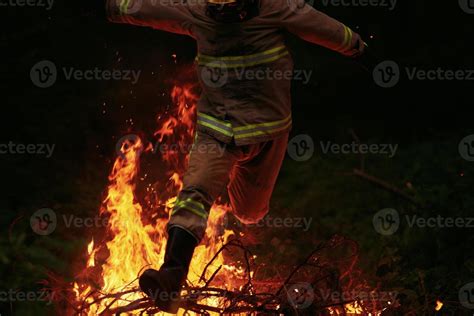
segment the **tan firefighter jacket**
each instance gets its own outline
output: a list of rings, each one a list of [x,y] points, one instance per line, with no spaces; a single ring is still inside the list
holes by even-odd
[[[110,21],[151,27],[160,30],[191,36],[196,40],[198,52],[196,59],[198,75],[202,88],[202,92],[198,105],[198,130],[209,134],[226,143],[234,141],[238,145],[252,144],[272,139],[289,131],[292,123],[290,90],[293,67],[292,59],[285,45],[285,32],[288,31],[305,40],[348,55],[354,54],[359,36],[343,24],[305,4],[304,0],[259,0],[260,11],[259,15],[241,23],[219,23],[207,16],[205,0],[107,0],[107,13]]]

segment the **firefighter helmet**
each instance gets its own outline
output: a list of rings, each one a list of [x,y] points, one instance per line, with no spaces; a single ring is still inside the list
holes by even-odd
[[[207,15],[218,22],[227,23],[232,23],[241,22],[249,19],[257,15],[258,15],[258,0],[207,0]]]

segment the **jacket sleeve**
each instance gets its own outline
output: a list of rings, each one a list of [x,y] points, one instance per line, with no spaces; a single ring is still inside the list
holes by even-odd
[[[292,33],[307,41],[327,48],[348,56],[358,55],[360,48],[364,46],[359,44],[360,36],[349,28],[340,22],[315,9],[303,0],[278,0],[279,4],[279,18],[280,26]]]
[[[191,31],[191,21],[192,15],[187,4],[183,1],[165,0],[105,0],[108,20],[117,23],[125,23],[140,26],[145,26],[160,30],[166,31],[179,34],[192,36]]]

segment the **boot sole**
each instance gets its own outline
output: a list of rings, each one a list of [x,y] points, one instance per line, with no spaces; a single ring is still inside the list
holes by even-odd
[[[156,279],[151,276],[145,273],[139,278],[139,282],[141,290],[154,301],[155,305],[161,310],[165,312],[170,313],[176,314],[179,308],[179,301],[171,300],[160,300],[160,293],[163,286]]]

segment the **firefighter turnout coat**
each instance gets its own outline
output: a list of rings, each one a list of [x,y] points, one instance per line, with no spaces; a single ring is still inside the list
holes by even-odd
[[[320,45],[348,56],[357,54],[360,37],[348,27],[305,3],[304,0],[259,0],[259,15],[240,23],[218,23],[207,15],[205,0],[107,0],[106,7],[109,20],[118,23],[127,23],[190,36],[196,40],[198,53],[196,59],[198,76],[203,90],[198,105],[198,131],[208,134],[225,143],[235,142],[236,145],[248,145],[270,140],[288,133],[291,127],[291,105],[290,90],[293,67],[292,59],[285,45],[285,32],[288,31],[309,42]]]

